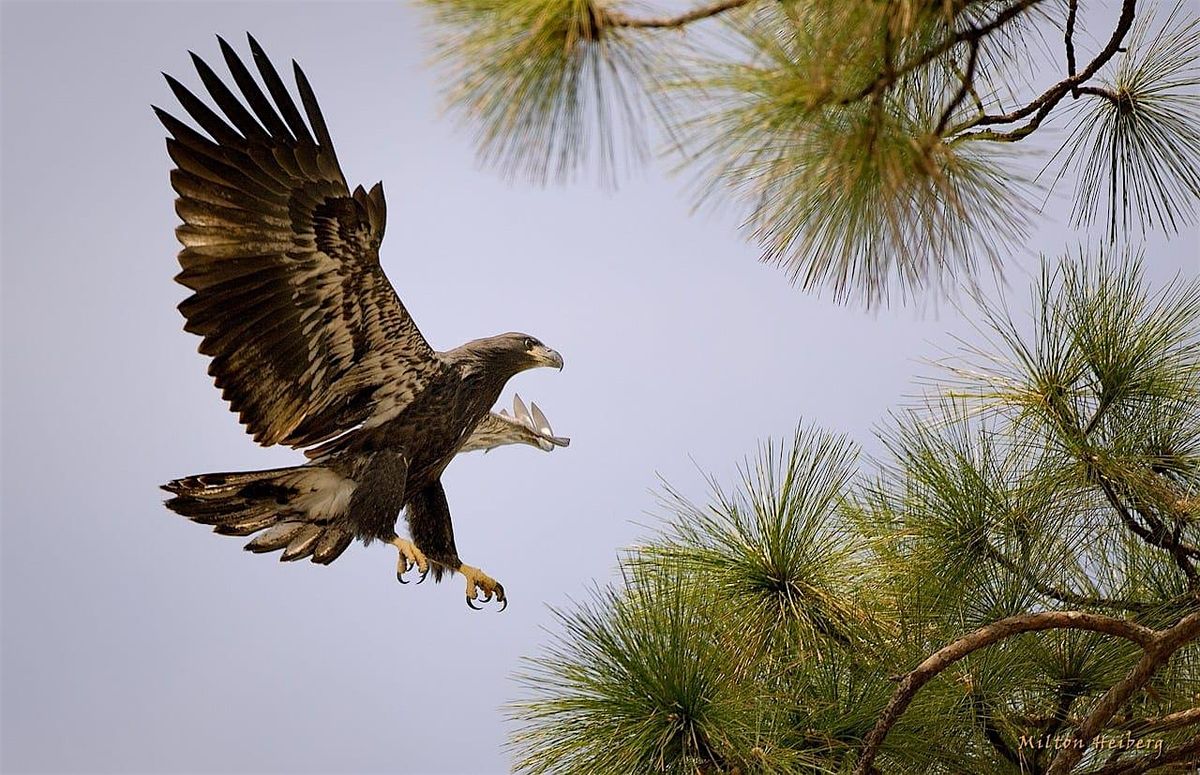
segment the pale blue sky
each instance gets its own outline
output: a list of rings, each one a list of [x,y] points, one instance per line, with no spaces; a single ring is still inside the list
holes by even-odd
[[[588,183],[548,189],[509,184],[475,164],[469,135],[443,115],[419,14],[403,4],[66,4],[5,2],[2,7],[2,478],[0,670],[3,769],[7,772],[321,772],[491,773],[508,769],[502,704],[518,693],[510,674],[546,640],[547,604],[561,606],[612,575],[618,550],[644,534],[659,473],[699,500],[705,486],[690,458],[725,481],[761,437],[789,435],[800,417],[874,447],[870,429],[915,391],[912,377],[971,325],[950,307],[865,314],[793,290],[738,237],[732,217],[691,217],[682,184],[655,166],[611,195]],[[439,349],[507,329],[529,331],[565,354],[566,369],[519,375],[504,393],[537,400],[572,446],[551,454],[513,447],[457,460],[444,477],[462,556],[502,580],[513,602],[503,614],[467,610],[459,581],[402,587],[395,583],[393,549],[355,546],[331,567],[280,564],[165,511],[157,484],[184,474],[291,464],[300,453],[255,447],[219,398],[175,308],[185,291],[172,282],[177,244],[163,133],[148,106],[176,107],[159,70],[196,85],[187,50],[217,63],[216,32],[245,52],[244,31],[251,30],[278,62],[301,60],[322,105],[350,182],[384,181],[390,206],[382,264],[428,339]],[[1195,229],[1169,243],[1153,238],[1147,259],[1155,278],[1199,272]],[[1029,241],[1030,251],[1060,252],[1074,237],[1059,224],[1069,209],[1068,188],[1049,202],[1050,224]],[[1012,263],[1008,276],[1014,306],[1025,306],[1031,254]]]

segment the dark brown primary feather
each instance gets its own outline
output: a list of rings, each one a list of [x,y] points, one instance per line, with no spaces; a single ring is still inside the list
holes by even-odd
[[[303,115],[257,42],[250,38],[253,59],[266,92],[224,39],[219,44],[240,98],[201,58],[192,56],[201,80],[222,116],[169,75],[165,77],[181,105],[203,134],[156,107],[156,114],[170,133],[168,150],[177,167],[171,175],[182,225],[176,232],[181,244],[179,281],[194,293],[179,306],[187,321],[185,329],[204,337],[199,350],[212,358],[209,373],[257,442],[301,447],[327,440],[363,422],[379,423],[403,410],[445,366],[420,333],[379,266],[378,252],[385,228],[386,206],[381,185],[349,191],[313,91],[297,64],[294,69]]]

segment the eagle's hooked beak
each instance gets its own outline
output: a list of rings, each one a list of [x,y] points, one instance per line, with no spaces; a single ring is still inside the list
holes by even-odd
[[[556,368],[561,371],[564,364],[562,356],[556,351],[547,347],[541,346],[534,351],[540,365]]]

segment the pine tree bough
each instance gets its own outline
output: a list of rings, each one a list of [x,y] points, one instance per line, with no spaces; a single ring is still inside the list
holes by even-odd
[[[1117,24],[1107,44],[1082,72],[1071,75],[1054,85],[1040,96],[1023,107],[1005,114],[983,114],[954,129],[954,134],[976,126],[1013,123],[1033,114],[1031,120],[1019,128],[1006,132],[983,131],[962,135],[967,139],[980,139],[998,141],[1018,141],[1034,132],[1067,93],[1083,93],[1079,87],[1094,76],[1119,50],[1133,23],[1136,9],[1136,0],[1124,0]],[[1072,70],[1074,66],[1074,49],[1068,32],[1068,70]],[[1098,92],[1113,99],[1117,97],[1102,90],[1090,90],[1086,93],[1094,94]]]
[[[1200,592],[1200,576],[1193,565],[1193,559],[1200,556],[1200,549],[1180,541],[1177,535],[1167,530],[1165,524],[1155,516],[1144,511],[1138,513],[1149,527],[1144,526],[1138,522],[1129,509],[1120,499],[1111,482],[1101,476],[1100,484],[1107,498],[1128,528],[1148,543],[1168,551],[1188,580],[1189,589],[1195,592]]]
[[[1200,723],[1200,707],[1196,707],[1170,714],[1159,718],[1139,719],[1117,725],[1118,728],[1125,729],[1135,733],[1159,732],[1166,731]]]
[[[605,11],[604,18],[608,26],[638,28],[681,28],[690,23],[719,15],[728,11],[749,5],[755,0],[719,0],[714,2],[674,16],[650,17],[631,17],[619,11]]]
[[[1193,725],[1200,724],[1200,707],[1196,707],[1155,718],[1138,718],[1115,722],[1109,725],[1106,729],[1124,731],[1137,735],[1168,731]],[[1056,721],[1056,717],[1050,716],[1010,716],[1011,720],[1023,726],[1039,730],[1046,728]],[[1065,719],[1065,723],[1076,727],[1083,722],[1081,717],[1072,716]]]
[[[962,43],[976,43],[1004,26],[1043,0],[1021,0],[1000,13],[989,23],[976,27],[972,27],[949,36],[939,43],[931,47],[897,68],[889,61],[885,72],[881,73],[869,86],[854,94],[839,101],[840,105],[847,105],[885,91],[898,82],[900,78],[930,64]]]
[[[863,750],[854,770],[855,775],[867,775],[886,736],[923,686],[951,665],[974,652],[1018,634],[1055,629],[1084,630],[1106,634],[1132,641],[1143,648],[1143,656],[1126,677],[1110,689],[1078,727],[1074,737],[1083,741],[1083,748],[1065,748],[1054,761],[1046,775],[1065,775],[1081,758],[1086,748],[1132,694],[1144,686],[1157,669],[1167,662],[1177,650],[1200,637],[1200,613],[1191,613],[1170,629],[1158,631],[1121,619],[1075,611],[1054,611],[1008,617],[983,627],[943,648],[929,657],[904,677],[879,719],[864,740]]]
[[[984,549],[991,559],[1011,573],[1024,579],[1040,594],[1065,604],[1116,609],[1134,612],[1146,611],[1151,604],[1129,600],[1115,599],[1079,594],[1044,583],[1029,569],[1021,566],[988,543]]]
[[[833,3],[766,0],[692,0],[666,12],[643,12],[627,0],[525,0],[503,3],[468,0],[422,0],[434,16],[450,101],[476,129],[480,158],[505,172],[541,183],[568,180],[593,163],[602,182],[614,185],[626,166],[638,165],[659,149],[700,173],[694,196],[701,205],[727,196],[739,207],[743,232],[759,246],[762,261],[785,268],[789,282],[806,290],[826,289],[840,302],[859,301],[869,307],[973,286],[984,267],[999,273],[1012,252],[1027,246],[1028,231],[1042,210],[1026,177],[1008,163],[1013,154],[1048,155],[1055,183],[1071,172],[1077,187],[1071,218],[1080,227],[1105,219],[1110,243],[1137,221],[1172,232],[1195,221],[1194,201],[1200,194],[1200,107],[1194,97],[1200,81],[1200,21],[1188,17],[1180,0],[1159,25],[1152,4],[1120,0],[1108,36],[1081,37],[1095,8],[1070,0]],[[1021,141],[1061,117],[1071,128],[1057,152]],[[1054,35],[1066,52],[1041,51],[1045,33]],[[706,34],[686,41],[682,33],[695,25]]]

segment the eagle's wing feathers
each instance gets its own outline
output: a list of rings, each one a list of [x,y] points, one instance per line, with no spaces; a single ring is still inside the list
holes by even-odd
[[[240,98],[199,57],[193,56],[200,78],[223,117],[168,75],[171,90],[203,134],[158,108],[154,110],[170,134],[168,150],[177,167],[170,176],[178,198],[181,273],[175,278],[194,293],[179,306],[187,321],[185,329],[204,337],[199,350],[212,357],[209,373],[257,442],[309,446],[398,410],[408,403],[443,365],[419,331],[381,269],[378,252],[387,219],[382,187],[349,191],[311,87],[297,64],[294,69],[303,115],[259,45],[251,38],[252,55],[266,93],[224,39],[219,42]]]

